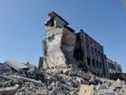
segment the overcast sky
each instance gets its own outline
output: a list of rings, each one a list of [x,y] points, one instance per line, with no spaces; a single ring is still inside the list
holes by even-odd
[[[83,29],[90,35],[103,45],[104,47],[105,54],[109,57],[118,62],[122,65],[124,71],[126,72],[126,11],[124,6],[125,4],[120,0],[0,0],[0,60],[1,62],[5,61],[9,59],[16,59],[22,62],[23,61],[29,61],[34,64],[37,64],[40,56],[42,55],[42,40],[44,37],[44,31],[45,33],[43,22],[44,24],[44,20],[47,15],[49,11],[55,11],[60,15],[64,17],[70,24],[72,28],[76,29],[76,31]]]

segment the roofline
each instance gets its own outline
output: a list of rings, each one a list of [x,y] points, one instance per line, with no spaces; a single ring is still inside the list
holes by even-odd
[[[69,25],[69,23],[64,19],[55,12],[53,11],[52,11],[48,13],[48,16],[54,17],[57,16],[58,17],[66,23],[66,25]]]

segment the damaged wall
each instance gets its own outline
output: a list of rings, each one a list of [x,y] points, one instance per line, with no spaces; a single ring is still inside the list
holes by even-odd
[[[81,29],[80,32],[76,33],[70,26],[69,28],[69,23],[66,21],[61,17],[54,12],[50,12],[48,15],[48,18],[46,22],[45,23],[45,29],[47,33],[47,35],[43,42],[44,50],[44,55],[42,59],[43,61],[39,63],[39,65],[44,67],[46,70],[47,68],[53,71],[57,70],[56,68],[60,69],[60,67],[66,68],[69,67],[69,63],[70,65],[71,63],[72,67],[78,67],[87,72],[91,72],[96,75],[102,77],[108,77],[108,69],[106,63],[106,58],[104,52],[103,46],[87,34]]]
[[[54,68],[58,68],[58,70],[61,68],[67,68],[67,65],[65,64],[70,64],[70,62],[72,62],[71,56],[73,56],[73,52],[74,46],[76,39],[76,37],[72,30],[68,26],[67,28],[68,23],[56,14],[52,12],[52,14],[49,14],[50,19],[49,19],[45,25],[45,26],[47,33],[46,39],[44,41],[44,53],[43,64],[43,68],[48,69],[52,70],[50,71],[55,71],[56,69]],[[68,61],[69,59],[69,63]]]

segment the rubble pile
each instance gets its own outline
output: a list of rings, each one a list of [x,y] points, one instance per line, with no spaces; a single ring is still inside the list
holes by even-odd
[[[66,72],[64,73],[59,73],[51,74],[53,75],[47,74],[45,76],[46,81],[47,79],[46,84],[48,90],[48,94],[51,95],[79,95],[76,93],[78,93],[80,85],[84,83],[86,84],[88,80],[85,79],[87,78],[81,77],[81,75],[79,73],[77,74],[68,71],[66,74]]]
[[[108,80],[105,80],[103,84],[96,86],[97,90],[97,94],[100,95],[126,95],[126,83],[125,82],[118,79],[119,80],[114,81],[110,80],[112,81]],[[109,93],[111,94],[108,94]]]
[[[85,73],[84,71],[80,70],[73,70],[69,68],[65,71],[53,73],[50,73],[45,71],[37,72],[34,71],[35,75],[37,75],[33,77],[32,74],[28,76],[27,75],[26,71],[23,72],[26,72],[22,74],[22,72],[13,71],[13,69],[11,69],[11,74],[9,70],[9,73],[2,73],[0,76],[0,95],[9,95],[7,94],[13,92],[13,94],[8,94],[11,95],[126,95],[126,85],[124,81],[118,80],[117,81],[105,79],[100,78],[96,77],[90,73],[89,72]],[[6,66],[8,66],[7,64]],[[38,69],[34,69],[36,70]],[[28,69],[27,71],[29,71]]]
[[[47,90],[43,85],[39,84],[35,84],[32,82],[25,82],[21,85],[20,86],[18,90],[17,89],[16,95],[47,95]]]
[[[39,75],[39,78],[37,77],[38,75],[37,73],[38,71],[36,67],[32,65],[27,63],[28,64],[24,64],[10,63],[6,62],[2,64],[0,64],[1,69],[0,67],[0,71],[0,95],[9,95],[7,94],[12,95],[48,95],[46,94],[41,94],[39,93],[44,93],[44,88],[43,84],[40,80],[36,80],[38,79],[41,77]],[[21,68],[18,68],[19,67]],[[11,93],[13,94],[10,94]]]
[[[0,89],[4,90],[4,89],[8,88],[10,93],[12,90],[11,88],[16,85],[18,85],[18,88],[15,88],[15,95],[76,95],[73,93],[76,93],[78,89],[80,84],[83,82],[83,78],[79,77],[79,74],[78,75],[68,71],[63,73],[57,73],[51,74],[43,71],[43,72],[40,73],[42,74],[36,73],[36,77],[33,78],[31,73],[31,77],[27,75],[26,71],[24,71],[25,73],[22,74],[22,73],[15,71],[12,70],[12,73],[4,73],[1,75],[0,76]],[[4,95],[2,93],[4,92],[1,92],[0,94],[0,95]],[[5,92],[4,94],[5,95],[6,95]],[[77,75],[78,77],[76,77]]]

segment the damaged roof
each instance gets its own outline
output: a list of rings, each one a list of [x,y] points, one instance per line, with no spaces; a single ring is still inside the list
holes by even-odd
[[[50,13],[49,11],[48,16],[52,18],[53,17],[57,17],[62,20],[65,24],[65,25],[69,25],[70,24],[55,12],[53,11],[51,12]]]

